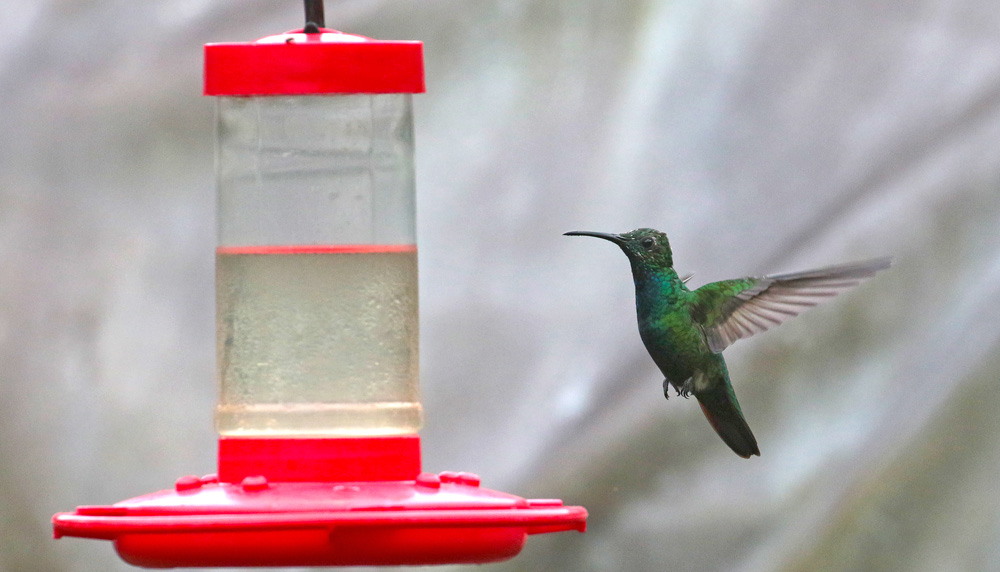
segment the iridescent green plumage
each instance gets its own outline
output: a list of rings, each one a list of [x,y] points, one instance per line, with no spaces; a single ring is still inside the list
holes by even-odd
[[[732,387],[724,359],[721,352],[732,343],[775,326],[804,310],[855,285],[891,264],[891,259],[885,258],[803,272],[726,280],[707,284],[694,291],[688,289],[673,267],[672,253],[666,235],[653,229],[638,229],[621,235],[579,231],[565,233],[571,235],[593,236],[617,243],[630,260],[635,286],[638,324],[641,338],[650,355],[665,377],[663,387],[665,397],[671,385],[682,396],[695,395],[711,425],[733,451],[745,458],[760,454],[755,438],[746,422]]]

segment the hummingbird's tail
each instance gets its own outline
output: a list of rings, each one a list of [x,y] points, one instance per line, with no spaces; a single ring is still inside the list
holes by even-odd
[[[702,391],[695,391],[695,395],[699,402],[703,412],[713,428],[722,439],[735,453],[744,458],[748,458],[752,455],[761,455],[756,440],[745,419],[728,378],[723,371],[723,379],[710,383],[708,388]]]

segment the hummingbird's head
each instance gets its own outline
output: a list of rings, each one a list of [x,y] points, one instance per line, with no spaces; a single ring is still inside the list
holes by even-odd
[[[647,228],[641,228],[622,234],[614,234],[585,231],[572,231],[563,234],[573,236],[592,236],[610,241],[618,245],[630,260],[634,269],[664,269],[673,267],[672,253],[667,236],[658,230]]]

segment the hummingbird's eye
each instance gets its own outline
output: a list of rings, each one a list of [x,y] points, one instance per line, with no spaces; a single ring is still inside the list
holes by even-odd
[[[640,243],[644,248],[649,249],[655,244],[655,240],[651,237],[646,237]]]

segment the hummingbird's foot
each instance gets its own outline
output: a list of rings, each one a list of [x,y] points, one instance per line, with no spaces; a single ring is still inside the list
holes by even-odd
[[[670,384],[669,380],[665,378],[663,382],[663,392],[666,399],[669,400],[669,392]]]
[[[686,399],[689,398],[693,391],[694,387],[693,378],[689,378],[676,390],[678,395]]]

